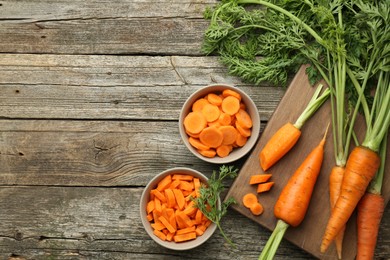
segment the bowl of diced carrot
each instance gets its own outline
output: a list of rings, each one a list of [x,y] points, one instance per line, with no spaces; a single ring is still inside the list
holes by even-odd
[[[179,129],[181,137],[185,145],[194,155],[203,160],[212,163],[221,164],[233,162],[245,156],[253,147],[256,143],[260,132],[260,118],[257,107],[251,98],[240,88],[225,84],[213,84],[202,88],[194,92],[185,102],[182,108],[179,118]]]
[[[146,186],[141,196],[140,207],[141,220],[146,231],[153,240],[162,246],[174,250],[188,250],[196,247],[202,244],[208,240],[216,230],[217,226],[206,217],[195,205],[194,198],[200,196],[199,191],[201,185],[207,185],[208,178],[198,171],[184,167],[178,167],[163,171],[154,177]]]

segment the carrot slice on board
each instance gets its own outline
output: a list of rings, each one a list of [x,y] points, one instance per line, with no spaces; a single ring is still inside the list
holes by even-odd
[[[274,182],[265,182],[267,183],[262,183],[258,184],[257,191],[257,193],[261,193],[264,192],[269,191],[274,184]]]
[[[259,174],[255,175],[252,175],[250,178],[249,184],[258,184],[266,182],[271,178],[272,174]]]

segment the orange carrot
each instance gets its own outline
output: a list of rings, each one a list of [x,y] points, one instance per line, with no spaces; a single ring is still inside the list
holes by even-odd
[[[248,193],[243,196],[243,205],[248,208],[249,208],[254,204],[258,202],[258,200],[257,196],[253,193]]]
[[[220,111],[218,107],[218,106],[211,104],[206,104],[202,109],[202,113],[205,118],[207,122],[212,122],[218,119],[220,115]]]
[[[222,133],[223,137],[222,145],[229,145],[233,144],[236,140],[237,139],[238,131],[232,126],[223,126],[219,127],[219,129]]]
[[[199,134],[207,125],[207,121],[202,112],[190,112],[185,118],[183,123],[186,130],[187,131],[192,134]]]
[[[262,183],[258,184],[257,190],[257,194],[258,193],[266,192],[270,190],[274,184],[274,182],[264,182],[266,183]]]
[[[231,116],[225,113],[221,112],[220,116],[218,120],[218,121],[220,124],[221,125],[228,126],[226,125],[231,125],[232,120]]]
[[[162,240],[165,241],[166,239],[166,235],[162,232],[156,229],[153,231],[154,234]]]
[[[156,189],[159,191],[161,191],[167,188],[171,184],[172,180],[172,179],[171,175],[168,175],[162,179],[158,184]]]
[[[301,133],[300,129],[296,128],[292,123],[286,123],[269,139],[267,143],[261,151],[259,157],[261,166],[264,171],[268,170],[272,166],[279,160],[293,147],[300,137]]]
[[[232,146],[230,145],[222,145],[216,148],[216,152],[218,155],[218,156],[222,158],[228,156],[230,153],[232,149],[231,150]]]
[[[233,90],[229,89],[226,89],[222,91],[222,96],[226,98],[226,97],[231,96],[235,97],[236,98],[240,101],[241,101],[241,95],[237,92]]]
[[[206,104],[210,104],[210,103],[207,99],[203,98],[201,98],[197,100],[193,103],[192,107],[192,111],[195,112],[201,112],[203,108]]]
[[[233,96],[228,96],[223,99],[221,106],[223,112],[228,114],[232,116],[238,112],[240,108],[240,100],[237,98]]]
[[[384,201],[383,197],[379,194],[375,194],[366,192],[358,204],[357,225],[357,235],[358,239],[357,244],[357,253],[356,260],[370,259],[374,259],[374,255],[378,232],[380,223],[383,215],[384,209]]]
[[[222,100],[221,96],[218,95],[214,93],[209,93],[207,96],[207,100],[212,104],[218,106],[220,106],[222,104]]]
[[[247,137],[251,136],[251,129],[246,128],[240,125],[241,124],[237,121],[236,120],[235,125],[238,131],[242,136]]]
[[[331,171],[329,178],[329,190],[330,206],[333,211],[333,209],[335,204],[340,194],[341,186],[343,178],[345,171],[345,167],[338,166],[334,166]],[[339,259],[342,259],[342,247],[344,234],[345,230],[345,226],[344,226],[336,237],[335,239],[335,243],[336,249],[338,256]]]
[[[172,176],[172,180],[178,180],[187,181],[191,181],[195,178],[191,175],[183,174],[175,174],[173,175]]]
[[[187,233],[179,235],[175,235],[174,237],[174,241],[177,242],[182,242],[194,239],[196,238],[196,232],[189,232],[191,233]]]
[[[237,136],[235,143],[238,147],[241,147],[245,145],[247,141],[248,138],[244,136],[239,133]]]
[[[216,151],[214,149],[210,149],[208,150],[197,150],[200,154],[206,157],[211,158],[215,157],[216,155]]]
[[[259,174],[255,175],[252,175],[250,178],[249,184],[251,185],[254,184],[258,184],[266,182],[271,178],[272,174]]]
[[[262,205],[258,202],[257,202],[253,204],[252,204],[250,208],[250,210],[252,214],[257,216],[262,214],[264,210]]]
[[[210,148],[215,148],[221,145],[223,140],[223,135],[222,131],[217,128],[213,127],[207,127],[201,132],[199,137],[201,142],[207,146],[212,147]]]
[[[374,176],[378,168],[379,168],[380,160],[378,153],[368,148],[361,146],[359,146],[354,148],[348,158],[342,185],[340,195],[336,202],[334,209],[332,212],[323,237],[321,247],[321,252],[325,252],[330,244],[346,223],[352,214],[363,195],[369,183]]]
[[[251,128],[253,124],[252,120],[250,116],[245,110],[241,109],[235,114],[238,123],[243,127],[246,128]]]
[[[322,166],[324,154],[324,146],[326,139],[327,129],[321,141],[309,154],[294,173],[289,179],[286,185],[281,192],[274,207],[274,216],[278,219],[277,224],[271,236],[261,254],[259,259],[271,259],[273,258],[286,230],[289,226],[296,227],[302,222],[308,209],[313,190]]]
[[[285,155],[285,154],[291,150],[301,136],[301,128],[304,124],[322,105],[327,99],[330,94],[330,89],[328,88],[325,89],[321,95],[320,93],[323,86],[321,83],[317,88],[313,95],[311,99],[301,114],[297,119],[294,124],[290,123],[291,122],[286,123],[274,133],[265,145],[260,152],[259,156],[260,164],[263,170],[266,171]]]
[[[175,189],[171,190],[173,191],[175,198],[177,204],[179,209],[182,210],[185,206],[185,199],[183,193],[180,189]]]

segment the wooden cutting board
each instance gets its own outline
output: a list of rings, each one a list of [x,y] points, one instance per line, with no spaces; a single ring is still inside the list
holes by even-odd
[[[258,195],[259,201],[264,205],[264,213],[259,216],[252,215],[248,209],[243,206],[242,197],[249,192],[256,193],[256,185],[249,185],[249,180],[251,175],[264,173],[260,166],[258,155],[271,135],[286,122],[294,122],[311,98],[315,90],[309,83],[304,66],[302,66],[294,78],[273,114],[250,156],[244,164],[228,192],[226,198],[234,197],[238,203],[233,205],[232,208],[272,231],[276,224],[276,219],[273,214],[273,207],[282,189],[290,177],[308,154],[320,141],[331,118],[330,99],[326,102],[302,128],[302,134],[300,139],[291,151],[267,172],[273,174],[270,180],[276,183],[269,192]],[[319,178],[316,184],[308,211],[304,220],[300,226],[295,228],[291,227],[287,230],[284,238],[320,259],[337,259],[333,244],[324,255],[320,253],[320,245],[329,215],[328,177],[331,169],[334,165],[333,138],[331,131],[329,131],[325,148],[325,155]],[[354,259],[356,252],[356,218],[354,214],[348,223],[343,246],[343,259]],[[390,179],[388,173],[383,184],[383,194],[387,205],[390,193]],[[364,135],[363,124],[358,124],[356,129],[359,136]],[[386,169],[389,173],[390,163],[390,157],[388,152]]]

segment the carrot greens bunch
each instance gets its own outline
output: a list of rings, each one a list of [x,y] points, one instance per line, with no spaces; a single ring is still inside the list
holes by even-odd
[[[235,178],[238,173],[238,169],[233,166],[226,166],[224,165],[219,168],[219,171],[213,171],[211,178],[207,181],[207,186],[202,185],[199,190],[200,196],[194,199],[196,205],[207,218],[216,224],[221,234],[224,238],[230,245],[235,246],[233,242],[228,238],[223,230],[221,225],[221,221],[224,215],[226,215],[228,207],[232,204],[237,202],[233,198],[229,198],[222,202],[220,200],[220,195],[224,190],[224,186],[223,181],[227,178]]]

